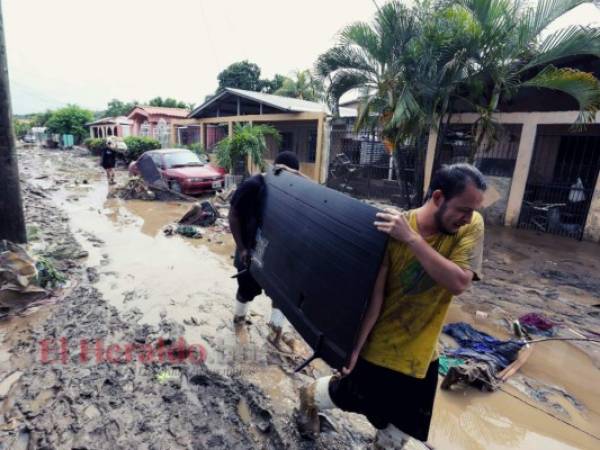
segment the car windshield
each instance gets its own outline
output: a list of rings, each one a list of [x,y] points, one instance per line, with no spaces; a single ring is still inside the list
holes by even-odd
[[[197,155],[191,152],[179,152],[166,154],[164,157],[167,168],[172,168],[177,167],[203,165]]]

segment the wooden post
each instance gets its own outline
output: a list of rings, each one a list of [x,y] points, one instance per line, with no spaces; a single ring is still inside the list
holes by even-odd
[[[318,118],[317,125],[317,131],[316,154],[315,163],[314,178],[316,182],[320,183],[322,178],[321,174],[322,174],[321,166],[323,159],[323,134],[325,121],[324,118],[324,114]]]
[[[202,148],[206,148],[205,141],[205,125],[204,123],[200,123],[200,143]]]
[[[27,240],[25,224],[20,187],[17,157],[15,147],[15,136],[13,131],[8,72],[1,4],[0,5],[0,239],[6,239],[18,243],[25,243]]]

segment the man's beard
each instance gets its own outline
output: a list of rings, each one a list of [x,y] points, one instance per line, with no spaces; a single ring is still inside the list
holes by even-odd
[[[446,235],[453,235],[457,233],[457,231],[451,231],[444,225],[443,220],[444,213],[446,213],[447,205],[445,200],[434,215],[434,219],[439,232]]]

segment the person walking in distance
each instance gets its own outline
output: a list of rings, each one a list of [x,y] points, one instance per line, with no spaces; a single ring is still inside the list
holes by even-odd
[[[102,151],[101,160],[101,165],[104,169],[106,173],[108,182],[111,185],[115,184],[114,175],[114,170],[116,163],[116,145],[114,141],[108,140]]]

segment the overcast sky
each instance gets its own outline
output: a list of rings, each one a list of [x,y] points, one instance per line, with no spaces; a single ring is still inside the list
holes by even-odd
[[[198,104],[217,87],[216,75],[232,62],[246,59],[259,65],[263,77],[271,77],[276,73],[288,75],[295,70],[311,67],[318,55],[334,44],[336,33],[347,24],[359,20],[370,20],[375,10],[374,0],[92,0],[1,0],[3,9],[11,86],[13,113],[18,114],[36,112],[73,103],[95,110],[103,110],[110,99],[146,101],[155,96],[170,97]],[[598,21],[599,13],[592,5],[583,5],[561,23],[586,23]]]

